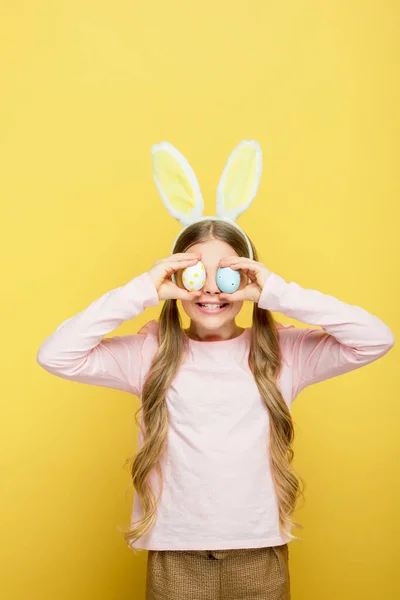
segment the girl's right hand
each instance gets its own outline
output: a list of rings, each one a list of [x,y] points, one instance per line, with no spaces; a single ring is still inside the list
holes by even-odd
[[[194,291],[190,292],[177,286],[171,279],[171,275],[177,271],[182,270],[188,267],[193,266],[200,260],[200,255],[193,253],[178,253],[172,255],[167,258],[157,261],[154,265],[148,272],[156,288],[160,300],[175,299],[192,300],[202,295],[202,291]]]

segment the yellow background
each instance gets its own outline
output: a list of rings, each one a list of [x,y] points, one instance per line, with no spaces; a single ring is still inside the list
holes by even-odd
[[[363,307],[386,321],[398,338],[399,313],[399,173],[399,7],[394,1],[220,1],[154,0],[146,2],[90,0],[3,2],[1,28],[1,200],[2,312],[1,493],[0,596],[6,600],[113,600],[141,600],[144,594],[146,552],[135,558],[116,527],[128,525],[132,497],[130,476],[123,462],[135,452],[137,398],[112,390],[73,383],[49,375],[35,363],[38,346],[65,319],[82,310],[100,295],[150,268],[155,261],[167,255],[180,225],[165,212],[151,175],[150,146],[166,138],[188,157],[200,180],[208,214],[213,214],[217,182],[229,153],[242,138],[257,138],[264,151],[264,171],[258,196],[239,222],[257,244],[263,262],[281,276]],[[400,597],[398,574],[399,538],[398,350],[363,369],[306,389],[292,407],[296,425],[295,466],[307,482],[306,503],[295,514],[305,530],[293,530],[305,540],[289,544],[293,600],[394,600]],[[116,333],[131,333],[159,313],[159,306],[124,324]],[[250,306],[246,307],[238,323],[249,324]]]

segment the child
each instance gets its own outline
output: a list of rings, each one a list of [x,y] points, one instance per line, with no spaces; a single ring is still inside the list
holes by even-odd
[[[132,549],[148,549],[146,600],[290,600],[288,541],[298,539],[290,533],[291,518],[300,490],[300,481],[292,467],[293,424],[290,411],[291,403],[306,386],[352,371],[385,355],[394,344],[392,332],[381,320],[361,308],[284,279],[259,262],[255,247],[234,220],[251,204],[258,188],[261,169],[261,151],[257,143],[244,141],[232,153],[218,187],[217,217],[202,217],[203,202],[195,175],[185,158],[167,142],[153,147],[153,165],[157,186],[168,211],[185,226],[174,242],[172,255],[157,262],[152,268],[123,285],[105,294],[80,313],[64,321],[40,346],[37,361],[49,372],[66,379],[130,392],[141,398],[138,452],[132,465],[132,478],[136,492],[130,529],[124,536]],[[137,334],[104,338],[107,333],[164,300],[159,321],[149,321]],[[245,300],[253,302],[253,322],[250,328],[241,328],[234,322]],[[271,311],[283,313],[313,327],[285,326],[275,321]],[[188,329],[182,330],[177,298],[191,321]]]

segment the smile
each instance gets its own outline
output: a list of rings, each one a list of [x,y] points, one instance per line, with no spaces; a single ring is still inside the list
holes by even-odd
[[[216,313],[220,312],[224,310],[228,307],[229,303],[216,304],[214,303],[196,303],[197,308],[202,312],[207,314]]]

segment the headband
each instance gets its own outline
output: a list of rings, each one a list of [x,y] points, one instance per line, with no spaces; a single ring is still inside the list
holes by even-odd
[[[191,166],[185,157],[171,144],[165,141],[152,146],[152,164],[154,179],[162,200],[170,215],[178,221],[183,227],[174,240],[172,247],[173,254],[177,240],[185,229],[194,223],[204,220],[218,220],[228,222],[239,230],[247,243],[250,259],[253,259],[253,252],[249,239],[243,230],[236,224],[236,220],[251,204],[257,192],[260,182],[262,167],[262,154],[260,145],[254,140],[244,140],[238,144],[229,157],[220,179],[217,189],[216,210],[216,216],[203,216],[204,202],[197,178]]]

